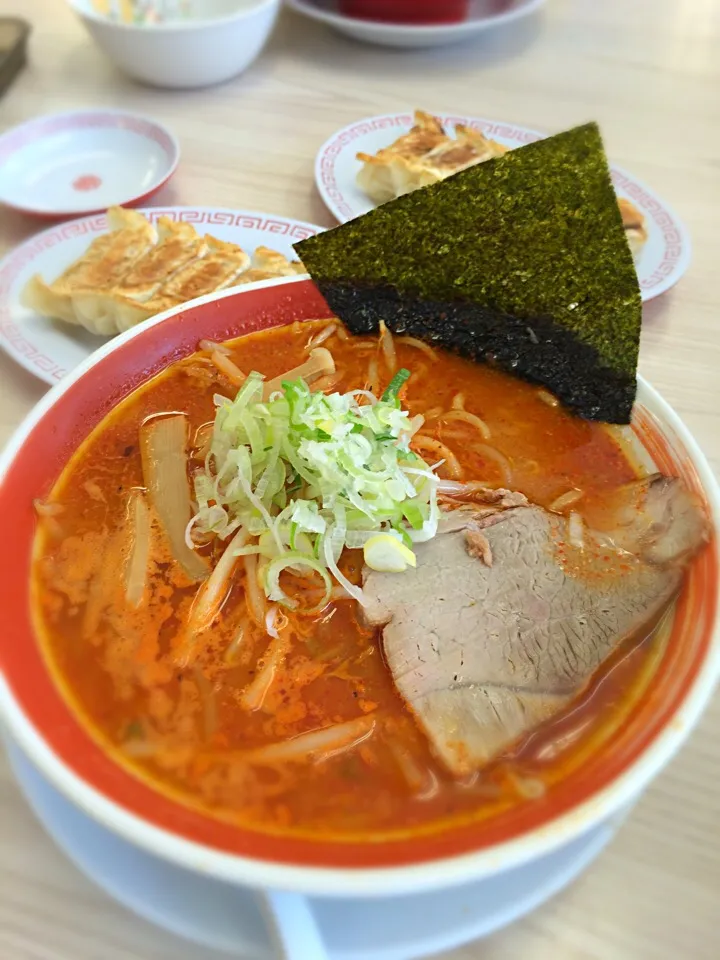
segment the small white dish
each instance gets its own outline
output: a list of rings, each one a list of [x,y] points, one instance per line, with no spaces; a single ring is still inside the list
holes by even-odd
[[[241,960],[272,960],[278,956],[273,949],[259,895],[254,891],[185,870],[137,848],[86,815],[49,784],[19,748],[8,737],[6,744],[12,769],[36,817],[75,865],[117,901],[146,919],[209,950],[223,951]],[[542,859],[491,878],[444,891],[379,900],[310,898],[305,902],[310,906],[329,960],[409,960],[449,950],[490,934],[524,915],[560,891],[590,865],[606,845],[624,817],[623,813]],[[297,943],[298,957],[309,960],[305,943]]]
[[[490,29],[511,23],[536,11],[544,4],[545,0],[477,0],[471,3],[468,19],[457,23],[422,25],[398,24],[354,18],[339,13],[336,0],[287,0],[288,7],[301,14],[324,23],[352,39],[384,46],[406,48],[422,48],[439,46],[470,39]]]
[[[0,345],[16,362],[50,385],[55,384],[93,352],[106,338],[94,336],[82,328],[41,317],[21,304],[21,292],[32,275],[39,273],[47,280],[55,279],[66,267],[81,255],[94,238],[108,229],[105,213],[96,216],[61,224],[34,236],[11,252],[0,264]],[[293,259],[297,258],[291,244],[320,232],[322,227],[304,222],[262,213],[210,207],[164,207],[140,210],[154,223],[161,215],[191,223],[202,233],[209,233],[221,240],[237,244],[250,254],[260,245],[268,246]]]
[[[99,14],[91,0],[67,0],[92,37],[114,63],[127,74],[141,82],[160,87],[177,88],[196,88],[224,82],[242,72],[256,59],[270,35],[280,9],[280,0],[193,0],[186,18],[145,25],[114,20]]]
[[[168,181],[177,167],[180,150],[176,138],[165,126],[142,116],[113,110],[88,110],[41,116],[11,129],[0,137],[0,203],[22,212],[46,218],[66,218],[103,210],[112,205],[133,205],[147,199]]]
[[[411,113],[405,112],[366,117],[337,131],[319,148],[315,164],[315,177],[318,191],[330,211],[342,224],[373,209],[374,204],[356,183],[356,176],[362,165],[355,157],[358,152],[373,154],[410,130],[414,121]],[[691,258],[691,243],[687,229],[667,204],[649,188],[620,168],[611,165],[613,184],[618,195],[630,199],[645,217],[648,237],[636,266],[643,300],[649,300],[665,292],[677,282],[687,269]],[[467,116],[438,114],[440,120],[449,130],[460,124],[480,130],[487,136],[513,148],[542,139],[547,135],[533,129],[506,122]]]

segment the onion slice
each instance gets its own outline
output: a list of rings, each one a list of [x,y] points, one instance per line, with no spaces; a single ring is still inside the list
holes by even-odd
[[[204,579],[208,574],[208,565],[204,559],[188,547],[185,538],[185,533],[192,514],[187,468],[186,444],[187,440],[187,422],[184,415],[178,414],[165,417],[155,417],[144,422],[140,429],[140,442],[143,476],[150,500],[166,536],[174,559],[180,564],[189,579],[196,581]]]
[[[566,492],[555,499],[549,506],[548,510],[555,512],[561,512],[566,508],[573,505],[579,501],[584,495],[582,490],[576,488]]]
[[[240,706],[247,711],[262,710],[265,699],[274,679],[288,652],[290,644],[287,632],[276,633],[276,635],[271,641],[261,659],[262,664],[252,681],[243,691],[240,701]]]
[[[441,415],[440,420],[447,422],[451,422],[456,421],[465,422],[477,428],[484,440],[488,440],[491,436],[491,432],[486,422],[479,417],[462,409],[454,409]]]
[[[392,333],[381,319],[380,324],[380,342],[383,354],[388,371],[391,377],[395,374],[397,367],[397,356]]]
[[[335,334],[337,330],[337,323],[332,323],[317,334],[310,338],[306,345],[306,349],[309,351],[322,345],[327,340]]]
[[[263,400],[267,401],[274,392],[280,390],[284,381],[292,381],[302,377],[308,385],[319,377],[335,373],[335,364],[332,354],[323,347],[315,347],[310,352],[308,360],[304,363],[268,381],[263,384]]]
[[[244,555],[245,575],[245,591],[247,608],[252,618],[259,627],[266,628],[266,607],[263,593],[258,582],[257,569],[257,554]]]
[[[401,336],[395,338],[397,344],[401,344],[413,347],[423,352],[434,362],[438,360],[438,355],[434,349],[420,339],[410,336]]]
[[[199,349],[205,352],[210,353],[217,352],[229,357],[233,351],[224,343],[217,342],[206,339],[202,339],[199,344]]]
[[[192,605],[188,619],[188,629],[194,634],[202,632],[209,627],[220,611],[231,585],[232,576],[238,559],[235,551],[246,544],[248,537],[246,529],[241,528],[230,541],[208,579],[199,588]]]
[[[366,715],[357,719],[297,736],[293,738],[250,751],[244,755],[246,760],[253,764],[271,766],[278,763],[315,761],[319,762],[352,750],[371,736],[375,730],[376,722],[372,715]]]
[[[143,598],[147,581],[150,549],[150,515],[143,493],[138,490],[134,490],[131,495],[128,507],[128,518],[131,525],[132,537],[132,545],[125,573],[125,593],[127,602],[135,608],[139,606]]]
[[[234,386],[239,387],[244,383],[247,377],[225,353],[215,349],[210,356],[211,361],[218,371],[224,375]]]
[[[313,558],[298,552],[288,552],[269,563],[266,575],[266,591],[269,598],[278,602],[291,609],[296,609],[298,605],[297,601],[289,597],[282,589],[279,583],[280,575],[284,569],[290,568],[305,567],[320,575],[323,581],[325,589],[323,597],[319,604],[311,611],[304,612],[316,612],[324,608],[329,601],[332,588],[331,580],[324,566],[318,561]]]
[[[451,479],[456,480],[462,479],[463,473],[461,465],[452,450],[440,441],[429,437],[416,435],[411,442],[411,446],[415,449],[427,452],[443,458],[446,469]]]
[[[513,485],[513,477],[512,468],[509,459],[502,453],[494,447],[487,444],[478,444],[473,447],[473,451],[483,458],[496,464],[502,478],[503,483],[506,488],[512,489]]]

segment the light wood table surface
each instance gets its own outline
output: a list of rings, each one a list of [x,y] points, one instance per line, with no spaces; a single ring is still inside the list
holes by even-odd
[[[218,88],[182,94],[145,89],[121,77],[88,38],[61,0],[3,0],[2,13],[15,13],[33,21],[29,66],[0,102],[0,130],[42,113],[89,106],[121,107],[153,115],[170,125],[181,141],[182,157],[177,176],[153,201],[256,209],[332,225],[312,183],[315,150],[335,129],[365,115],[412,108],[483,115],[553,131],[593,118],[600,120],[610,156],[665,197],[689,226],[695,250],[691,268],[675,289],[646,307],[640,369],[684,418],[717,469],[720,456],[720,0],[550,0],[542,18],[465,45],[427,52],[397,52],[355,44],[286,12],[265,54],[242,78]],[[576,884],[529,918],[483,942],[452,953],[452,960],[716,960],[720,954],[720,706],[717,698],[684,750],[649,790],[611,846]],[[64,859],[28,811],[0,755],[0,959],[7,960],[181,960],[211,956],[131,916],[96,889]],[[0,445],[44,392],[46,387],[0,353]],[[0,208],[0,255],[41,227],[36,222]],[[12,562],[8,546],[2,545],[2,562]]]

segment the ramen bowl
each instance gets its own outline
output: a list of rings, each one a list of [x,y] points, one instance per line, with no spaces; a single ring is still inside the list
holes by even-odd
[[[300,277],[263,282],[251,287],[214,294],[157,317],[108,343],[48,393],[16,432],[0,458],[0,504],[5,522],[6,556],[0,590],[6,625],[0,645],[0,718],[8,734],[55,788],[77,807],[128,842],[188,871],[241,886],[331,898],[386,897],[434,891],[498,875],[552,853],[610,820],[637,798],[683,743],[704,709],[720,673],[720,638],[717,621],[719,495],[717,485],[702,453],[676,414],[651,386],[641,379],[631,437],[637,455],[666,474],[680,476],[704,503],[715,535],[691,565],[663,657],[646,692],[598,751],[591,753],[541,800],[528,802],[480,822],[466,822],[417,836],[403,836],[376,843],[335,841],[257,831],[218,820],[159,791],[118,764],[77,717],[54,680],[33,629],[29,575],[36,520],[32,500],[46,498],[73,451],[118,402],[172,362],[194,353],[200,340],[222,341],[283,324],[331,316],[327,305],[310,280]],[[310,922],[291,908],[291,922]]]

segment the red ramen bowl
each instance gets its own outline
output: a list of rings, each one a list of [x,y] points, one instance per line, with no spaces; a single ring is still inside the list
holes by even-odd
[[[340,14],[361,19],[400,24],[424,25],[459,22],[467,18],[470,4],[468,0],[340,0],[339,8]]]
[[[54,786],[86,813],[131,842],[189,870],[239,884],[337,897],[397,895],[445,887],[497,874],[550,853],[606,821],[636,798],[684,742],[705,706],[720,672],[720,636],[717,619],[718,554],[717,535],[692,563],[664,658],[650,689],[607,743],[538,803],[528,803],[479,823],[454,826],[440,833],[376,843],[326,841],[264,834],[218,821],[159,792],[115,763],[73,714],[50,675],[33,630],[30,613],[29,575],[35,523],[32,499],[46,497],[72,453],[109,411],[123,398],[169,364],[194,352],[200,339],[223,340],[268,327],[330,315],[327,305],[310,280],[294,277],[215,294],[158,317],[109,342],[46,395],[18,430],[0,458],[0,498],[5,548],[0,594],[4,620],[0,648],[0,718],[8,733]],[[680,476],[701,498],[717,532],[720,502],[717,484],[699,448],[674,412],[648,384],[641,380],[631,442],[663,472]]]

